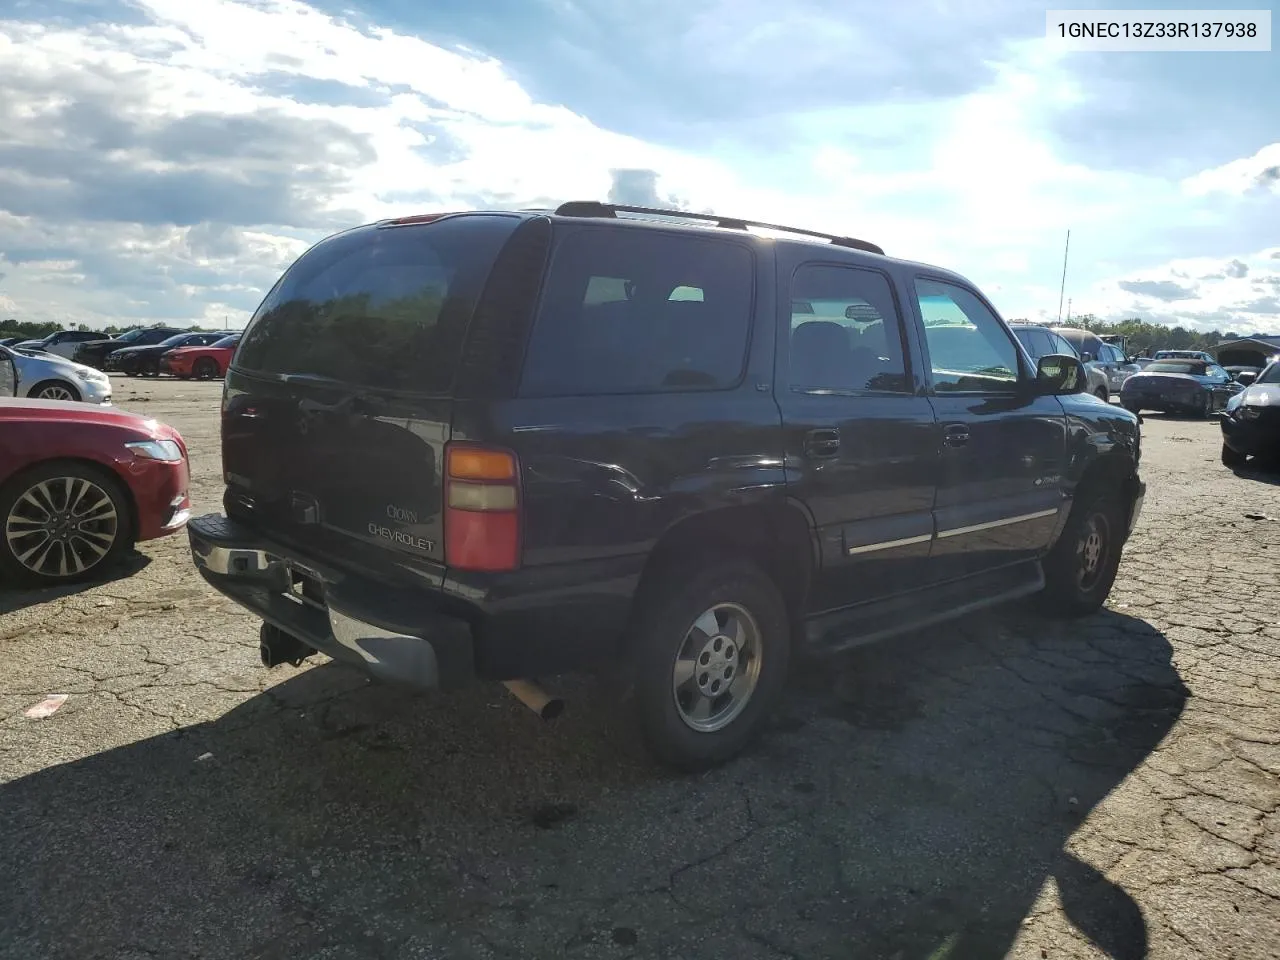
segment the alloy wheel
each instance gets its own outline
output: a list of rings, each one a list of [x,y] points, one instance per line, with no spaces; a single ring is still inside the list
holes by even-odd
[[[16,499],[5,521],[5,535],[9,549],[19,564],[36,575],[53,578],[77,576],[100,563],[114,545],[119,534],[120,518],[112,497],[102,486],[84,478],[71,476],[46,479],[31,486]]]
[[[746,608],[734,603],[720,603],[707,610],[696,619],[681,642],[672,668],[672,692],[680,719],[690,728],[701,733],[711,733],[725,728],[742,713],[755,691],[760,677],[762,648],[761,631],[755,618]]]
[[[1087,593],[1096,587],[1106,568],[1110,547],[1110,527],[1106,516],[1100,512],[1094,512],[1085,523],[1077,547],[1077,583],[1081,592]]]
[[[68,400],[73,401],[77,399],[70,389],[64,385],[55,383],[51,383],[43,388],[36,394],[36,399],[59,400]]]

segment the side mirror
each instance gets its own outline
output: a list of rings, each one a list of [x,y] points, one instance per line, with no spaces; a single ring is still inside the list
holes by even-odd
[[[1080,360],[1085,363],[1092,362],[1096,359],[1094,353],[1087,351],[1081,351]]]
[[[1256,381],[1257,374],[1251,371],[1242,371],[1236,375],[1236,381],[1242,385],[1247,386],[1252,384]]]
[[[16,367],[11,357],[6,352],[0,352],[0,397],[16,396],[17,384]]]
[[[1049,354],[1039,358],[1037,364],[1036,383],[1038,392],[1043,395],[1065,395],[1083,392],[1087,386],[1087,374],[1081,361],[1075,357],[1061,354]]]

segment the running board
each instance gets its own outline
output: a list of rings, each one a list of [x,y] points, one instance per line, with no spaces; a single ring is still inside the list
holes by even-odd
[[[809,645],[814,651],[835,652],[926,627],[1039,592],[1045,585],[1043,570],[1037,560],[925,587],[885,599],[843,608],[808,618],[804,631]]]

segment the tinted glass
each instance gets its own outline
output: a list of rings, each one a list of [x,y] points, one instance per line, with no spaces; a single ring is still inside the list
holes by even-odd
[[[1027,350],[1033,359],[1038,359],[1043,356],[1057,351],[1056,340],[1060,340],[1042,328],[1032,327],[1016,328],[1014,334]]]
[[[521,393],[533,396],[634,393],[728,388],[741,378],[747,344],[753,297],[753,256],[747,248],[737,243],[635,229],[576,230],[564,236],[555,251],[523,371]]]
[[[441,394],[451,389],[470,316],[498,252],[519,222],[517,217],[493,215],[467,215],[423,224],[358,230],[332,237],[311,248],[289,269],[259,307],[245,332],[235,362],[240,369],[272,375],[311,375],[363,386]]]
[[[1172,373],[1202,376],[1206,373],[1206,366],[1203,362],[1188,360],[1157,360],[1146,366],[1145,372],[1158,373]]]
[[[160,341],[158,345],[169,346],[177,346],[196,341],[196,336],[188,334],[178,334]]]
[[[1046,335],[1049,337],[1051,346],[1050,353],[1061,354],[1068,356],[1078,356],[1077,352],[1072,344],[1063,337],[1051,331],[1046,331]]]
[[[909,390],[902,341],[902,324],[888,279],[875,271],[825,265],[804,265],[793,275],[789,381],[792,390],[879,391],[905,392]]]
[[[923,321],[933,376],[934,389],[938,392],[1011,392],[1017,389],[1019,365],[1014,344],[997,318],[973,293],[958,286],[933,280],[916,279],[915,289]]]
[[[212,342],[210,346],[221,348],[233,348],[240,340],[239,334],[232,336],[226,336]]]
[[[1271,363],[1259,374],[1255,381],[1257,383],[1280,383],[1280,363]]]

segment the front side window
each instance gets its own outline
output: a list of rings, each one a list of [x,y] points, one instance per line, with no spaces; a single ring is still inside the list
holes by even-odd
[[[903,347],[902,323],[888,278],[878,272],[842,266],[810,264],[799,267],[793,278],[791,294],[790,353],[788,380],[792,391],[879,392],[910,392]]]
[[[727,389],[741,379],[750,328],[754,291],[754,257],[748,248],[736,242],[630,229],[577,229],[564,236],[555,250],[525,361],[520,392],[526,396],[571,396]]]
[[[934,391],[941,393],[961,392],[1010,393],[1017,391],[1019,368],[1016,349],[1004,327],[992,312],[970,291],[954,284],[918,277],[914,284],[929,353]]]

